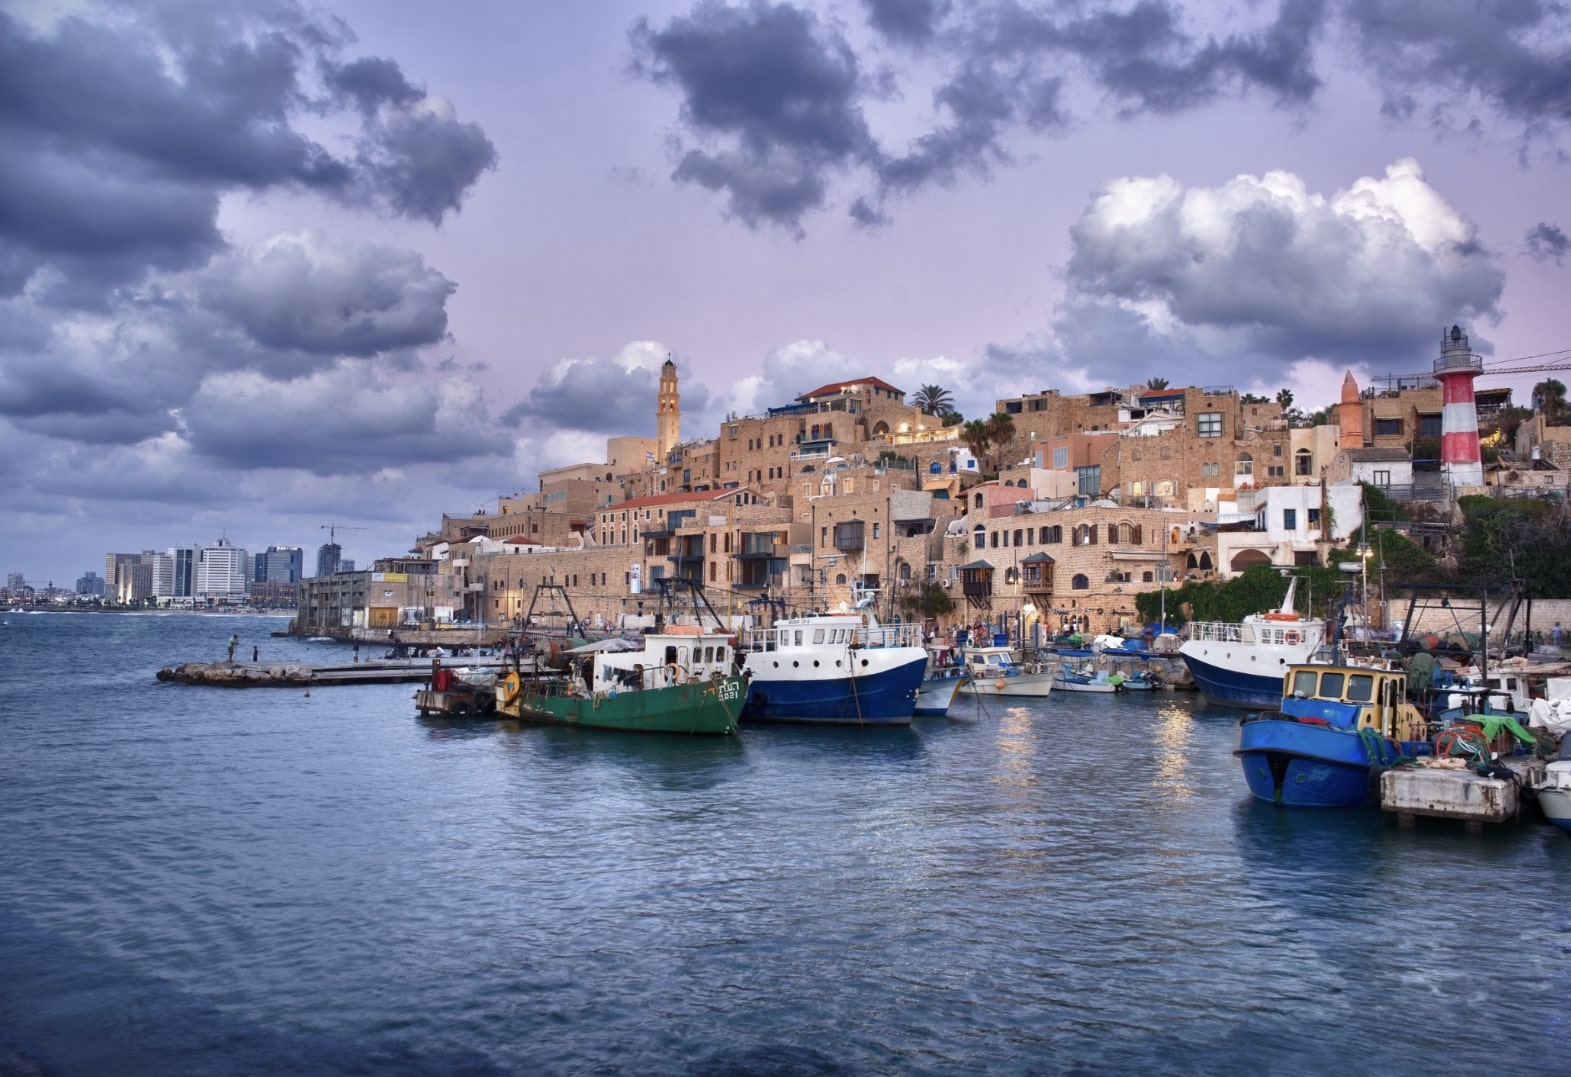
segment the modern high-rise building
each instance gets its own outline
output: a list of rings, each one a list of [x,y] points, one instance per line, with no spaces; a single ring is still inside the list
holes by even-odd
[[[252,581],[259,582],[298,583],[303,575],[303,550],[298,547],[269,546],[266,551],[255,555]]]
[[[169,548],[168,553],[173,560],[171,597],[189,599],[195,596],[196,567],[201,559],[201,548],[194,546]]]
[[[243,599],[246,593],[247,577],[251,568],[249,556],[244,549],[235,547],[225,538],[220,538],[215,545],[204,547],[200,550],[200,561],[196,566],[195,597],[210,599]]]
[[[89,570],[80,578],[76,582],[76,593],[80,595],[88,595],[102,597],[105,592],[105,580],[99,576],[96,572]]]
[[[14,594],[19,592],[26,586],[24,573],[18,572],[11,572],[7,574],[7,582],[6,586],[8,591]]]
[[[315,576],[320,577],[330,576],[340,571],[342,555],[341,547],[335,542],[330,542],[320,546],[318,551]]]

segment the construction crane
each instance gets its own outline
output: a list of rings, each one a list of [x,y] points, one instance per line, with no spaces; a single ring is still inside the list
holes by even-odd
[[[329,540],[331,544],[336,544],[336,530],[365,530],[369,528],[361,526],[339,525],[335,523],[328,523],[330,524],[320,525],[320,529],[327,529],[330,533]]]

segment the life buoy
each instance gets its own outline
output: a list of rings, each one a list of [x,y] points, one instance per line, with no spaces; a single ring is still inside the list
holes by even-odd
[[[1300,643],[1302,638],[1300,633],[1296,630],[1291,629],[1284,631],[1284,642],[1289,645],[1296,645]]]
[[[1264,614],[1266,620],[1281,621],[1295,621],[1299,619],[1296,613],[1287,613],[1279,611],[1271,611]]]
[[[674,685],[680,683],[681,672],[680,668],[676,663],[672,662],[665,665],[665,680],[667,685]]]

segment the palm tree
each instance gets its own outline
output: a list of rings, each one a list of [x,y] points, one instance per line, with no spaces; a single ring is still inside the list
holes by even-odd
[[[1145,384],[1147,389],[1154,391],[1158,391],[1167,388],[1170,383],[1168,379],[1161,377],[1153,377],[1148,379]]]
[[[1285,415],[1291,409],[1294,399],[1294,395],[1290,389],[1284,388],[1278,391],[1275,400]]]
[[[961,428],[959,439],[979,460],[985,455],[992,442],[988,421],[978,419],[964,422]]]
[[[929,416],[941,416],[953,410],[954,404],[952,396],[947,390],[936,384],[928,384],[921,387],[914,397],[913,404]]]
[[[985,421],[990,443],[1002,449],[1013,441],[1015,432],[1012,415],[1004,412],[997,412]]]
[[[1531,400],[1534,408],[1542,414],[1547,425],[1559,425],[1559,419],[1567,407],[1566,386],[1558,380],[1551,378],[1542,381],[1533,387]]]

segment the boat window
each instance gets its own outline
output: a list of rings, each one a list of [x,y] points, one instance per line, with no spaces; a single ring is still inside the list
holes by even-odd
[[[801,629],[797,629],[794,633],[794,644],[799,647],[803,645],[803,633]]]
[[[1369,674],[1355,674],[1348,677],[1347,698],[1353,702],[1368,702],[1373,700],[1373,676]]]
[[[1316,693],[1317,672],[1308,670],[1299,670],[1292,675],[1292,692],[1293,696],[1313,697]]]
[[[704,649],[704,661],[707,663],[712,663],[715,659],[713,646],[706,646]]]
[[[823,628],[814,629],[813,638],[813,644],[823,644],[825,641],[825,633]]]
[[[1320,696],[1326,699],[1340,699],[1343,694],[1345,675],[1341,673],[1328,673],[1322,674]]]

